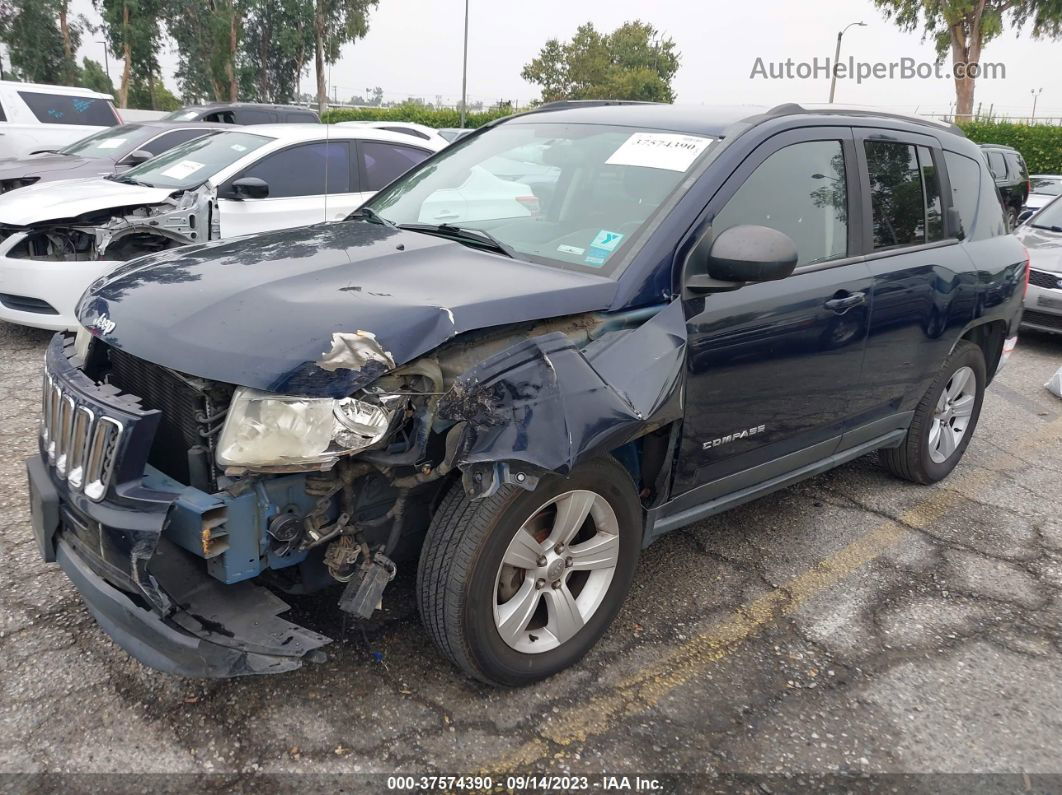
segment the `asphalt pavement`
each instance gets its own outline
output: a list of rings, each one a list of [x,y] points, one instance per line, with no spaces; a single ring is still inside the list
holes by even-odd
[[[947,481],[928,489],[892,479],[871,456],[671,535],[645,550],[626,606],[608,634],[580,665],[539,685],[516,691],[495,690],[467,680],[436,654],[417,622],[410,572],[402,574],[386,595],[386,611],[366,627],[349,622],[324,663],[279,676],[207,682],[183,680],[147,669],[123,653],[98,629],[60,569],[40,561],[30,530],[23,461],[35,448],[42,359],[48,334],[0,323],[0,773],[169,773],[241,774],[314,773],[383,791],[389,782],[365,774],[488,774],[496,783],[531,774],[586,776],[591,791],[607,789],[605,775],[677,778],[676,790],[706,789],[736,774],[771,777],[906,774],[905,785],[939,789],[925,774],[1010,774],[1036,790],[1037,775],[1062,773],[1062,403],[1041,386],[1062,363],[1062,338],[1027,334],[987,396],[979,427],[963,461]],[[297,600],[297,618],[332,636],[341,618],[330,594]],[[27,789],[35,779],[9,775],[7,785]]]

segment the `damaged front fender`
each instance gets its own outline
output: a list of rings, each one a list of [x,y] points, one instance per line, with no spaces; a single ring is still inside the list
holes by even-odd
[[[681,301],[675,300],[637,328],[608,332],[581,348],[561,331],[524,340],[494,355],[460,376],[440,402],[439,415],[444,419],[466,423],[455,461],[463,472],[465,489],[472,497],[487,497],[506,481],[532,488],[538,472],[568,473],[582,460],[614,449],[657,428],[681,418],[687,337]]]

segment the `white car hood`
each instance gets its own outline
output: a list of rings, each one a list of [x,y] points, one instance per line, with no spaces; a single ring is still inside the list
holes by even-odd
[[[26,226],[44,221],[72,218],[90,212],[125,206],[158,203],[177,191],[171,188],[151,188],[97,178],[54,181],[29,186],[0,195],[0,224],[12,226]]]
[[[1039,209],[1049,203],[1057,197],[1057,195],[1038,193],[1033,192],[1028,195],[1025,205],[1025,209]]]

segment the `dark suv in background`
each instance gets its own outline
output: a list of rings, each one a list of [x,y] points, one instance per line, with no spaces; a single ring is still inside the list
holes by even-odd
[[[1013,229],[1017,224],[1019,215],[1023,209],[1030,191],[1029,173],[1022,155],[1015,149],[1009,146],[992,144],[982,144],[981,149],[984,154],[1005,210],[1009,228]]]
[[[298,106],[234,102],[232,103],[212,103],[182,108],[163,117],[164,121],[197,121],[244,125],[283,123],[320,123],[320,118],[317,112],[309,108]]]
[[[114,641],[148,665],[193,677],[285,671],[321,657],[330,637],[284,620],[281,592],[302,593],[334,585],[341,609],[359,618],[372,615],[399,567],[415,569],[421,620],[440,651],[471,676],[510,687],[542,679],[578,661],[606,630],[633,582],[640,549],[664,534],[874,451],[895,476],[926,485],[948,476],[971,441],[986,387],[1015,342],[1028,270],[1024,247],[1008,232],[988,167],[979,149],[956,128],[912,118],[785,105],[761,112],[648,104],[561,103],[492,123],[432,156],[378,193],[345,221],[180,248],[126,262],[90,287],[80,302],[78,336],[56,336],[47,352],[41,449],[28,463],[34,531],[44,557],[59,562]],[[501,178],[516,162],[535,182]]]

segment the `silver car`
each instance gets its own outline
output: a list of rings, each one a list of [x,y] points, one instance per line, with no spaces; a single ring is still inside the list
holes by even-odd
[[[1030,258],[1030,272],[1028,289],[1025,298],[1022,325],[1047,332],[1062,333],[1062,199],[1050,203],[1015,230],[1015,234],[1026,247]]]

